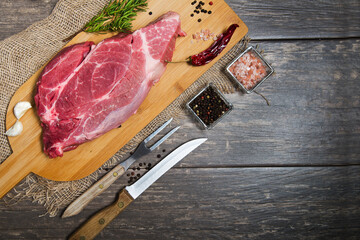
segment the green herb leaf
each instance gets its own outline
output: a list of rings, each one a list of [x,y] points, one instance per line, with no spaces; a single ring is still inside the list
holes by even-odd
[[[146,11],[147,7],[147,0],[111,0],[107,6],[106,6],[94,17],[85,25],[84,30],[86,32],[91,32],[114,31],[123,32],[130,31],[132,27],[132,22],[135,18],[137,16],[137,12],[141,12]]]

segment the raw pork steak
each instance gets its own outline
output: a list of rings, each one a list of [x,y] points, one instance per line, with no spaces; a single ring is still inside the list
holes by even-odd
[[[130,34],[120,34],[114,37],[104,40],[97,45],[92,42],[87,42],[71,46],[64,49],[47,64],[38,80],[35,100],[43,131],[44,152],[51,158],[62,156],[64,151],[75,149],[78,145],[96,138],[112,129],[119,127],[122,123],[135,113],[147,95],[152,85],[158,81],[166,69],[166,59],[171,62],[177,36],[186,36],[180,27],[180,16],[174,12],[168,12],[154,22],[145,27]]]

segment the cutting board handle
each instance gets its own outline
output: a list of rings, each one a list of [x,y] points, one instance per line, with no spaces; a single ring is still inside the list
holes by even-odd
[[[1,165],[0,163],[0,199],[14,187],[24,178],[30,173],[33,166],[31,163],[31,161],[27,160],[27,156],[22,155],[18,155],[13,153],[13,154],[8,157]]]

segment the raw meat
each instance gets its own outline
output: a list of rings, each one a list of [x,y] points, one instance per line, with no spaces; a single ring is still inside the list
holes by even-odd
[[[186,36],[180,27],[180,16],[174,12],[168,12],[154,22],[145,27],[130,34],[119,34],[114,37],[104,40],[96,45],[91,42],[87,42],[67,47],[51,60],[44,69],[37,83],[37,93],[35,97],[35,101],[43,130],[43,141],[45,153],[52,158],[63,155],[64,151],[75,149],[78,145],[96,138],[112,129],[119,127],[122,123],[135,113],[147,95],[152,85],[158,81],[166,69],[166,60],[171,62],[177,36]]]

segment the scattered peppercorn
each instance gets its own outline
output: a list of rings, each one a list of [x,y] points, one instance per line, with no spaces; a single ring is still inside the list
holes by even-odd
[[[161,158],[161,155],[159,154],[156,156],[159,158]]]
[[[166,149],[163,149],[162,152],[166,152]]]
[[[193,12],[197,14],[203,13],[205,14],[209,13],[210,15],[211,13],[212,12],[204,8],[205,2],[201,1],[200,0],[198,4],[197,5],[197,1],[193,0],[195,1],[191,2],[191,5],[195,5],[194,8]],[[212,5],[213,5],[213,1],[209,2],[210,7]],[[196,21],[200,22],[203,20],[199,19]],[[190,14],[191,17],[195,16],[193,15],[195,14]]]
[[[152,15],[152,12],[150,10],[149,15]]]
[[[208,14],[211,14],[212,13],[211,9],[209,12],[208,10]]]
[[[127,173],[127,177],[129,177],[128,182],[129,184],[135,181],[140,178],[142,174],[138,172],[137,174],[136,171],[140,171],[142,166],[144,166],[146,171],[150,170],[152,164],[150,163],[142,162],[138,164],[139,167],[133,167],[131,172],[129,173]],[[165,152],[165,149],[162,150]]]

